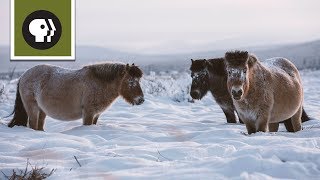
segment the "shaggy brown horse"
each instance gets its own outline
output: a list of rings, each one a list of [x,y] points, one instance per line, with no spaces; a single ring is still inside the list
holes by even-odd
[[[235,114],[236,111],[230,94],[227,87],[227,80],[228,76],[225,67],[224,58],[216,58],[214,59],[201,59],[195,60],[191,59],[191,64],[190,68],[191,72],[192,82],[190,94],[193,99],[202,99],[206,95],[209,90],[217,103],[223,111],[226,117],[228,123],[236,123],[236,119]],[[291,119],[288,119],[283,122],[288,130],[288,131],[292,132],[293,130],[291,123]],[[302,122],[310,121],[310,119],[303,108],[302,118],[301,116]],[[278,127],[275,123],[272,130],[277,132]],[[239,120],[242,124],[243,123],[240,118]]]
[[[8,125],[10,127],[17,125],[27,126],[28,121],[31,128],[35,130],[43,130],[44,123],[46,115],[59,120],[70,121],[82,118],[84,125],[96,124],[101,113],[110,106],[113,101],[120,95],[129,103],[133,105],[141,105],[144,101],[144,96],[139,83],[142,76],[142,72],[138,67],[133,64],[131,66],[119,63],[105,63],[86,66],[78,70],[72,70],[50,65],[38,65],[26,71],[19,80],[17,90],[15,105],[13,113],[14,117]]]
[[[226,53],[225,56],[226,69],[228,73],[228,81],[227,83],[228,89],[233,98],[233,102],[240,117],[246,125],[249,134],[259,131],[266,132],[269,126],[270,131],[274,131],[278,129],[278,124],[281,120],[290,119],[292,129],[293,133],[302,129],[301,122],[303,95],[303,90],[300,76],[296,66],[288,60],[284,58],[277,58],[269,59],[264,62],[261,62],[254,56],[245,51],[232,51]],[[288,131],[290,131],[286,124],[285,122]]]
[[[217,58],[213,59],[207,59],[209,60],[203,59],[195,60],[191,59],[191,66],[190,68],[191,72],[192,82],[190,94],[193,99],[202,99],[206,95],[208,91],[210,91],[215,100],[220,107],[224,113],[226,117],[228,123],[236,123],[235,108],[231,96],[228,91],[227,86],[227,74],[225,70],[224,59],[222,58]]]

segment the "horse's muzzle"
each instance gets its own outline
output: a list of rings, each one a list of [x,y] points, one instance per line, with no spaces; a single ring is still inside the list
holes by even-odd
[[[197,90],[193,91],[191,91],[190,94],[193,99],[200,99],[200,92]]]
[[[238,101],[239,100],[241,99],[241,96],[233,96],[233,99]]]
[[[241,89],[237,91],[236,90],[232,90],[232,93],[231,91],[233,99],[238,100],[240,100],[243,94],[243,92]]]
[[[145,101],[144,98],[145,97],[140,97],[135,103],[136,105],[140,105]]]

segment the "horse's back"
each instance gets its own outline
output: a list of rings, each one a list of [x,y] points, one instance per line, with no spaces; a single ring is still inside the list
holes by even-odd
[[[52,72],[52,68],[56,66],[47,65],[43,64],[45,65],[38,65],[33,67],[29,69],[21,76],[21,80],[30,78],[32,77],[30,76],[35,76],[31,78],[40,78],[42,78],[36,75],[40,75],[50,73],[51,70]]]
[[[36,89],[38,89],[42,82],[49,78],[52,71],[53,66],[47,65],[38,65],[29,69],[20,77],[19,84],[20,89],[23,89],[24,92],[33,91]]]
[[[262,62],[264,66],[266,66],[269,70],[272,73],[278,75],[287,75],[292,78],[289,79],[299,79],[300,81],[300,76],[298,70],[294,64],[292,62],[285,58],[280,57],[276,57],[274,58],[268,59]]]
[[[298,70],[294,64],[287,59],[285,58],[271,58],[273,59],[268,59],[263,62],[263,65],[268,69],[266,70],[270,73],[271,81],[273,81],[269,83],[273,84],[274,88],[279,91],[285,91],[287,92],[291,90],[302,90],[301,78]]]
[[[33,88],[33,90],[37,90],[35,89],[40,88],[45,84],[46,84],[51,80],[57,78],[53,76],[57,76],[57,77],[61,76],[61,74],[72,71],[73,70],[71,70],[56,66],[43,64],[44,65],[38,65],[33,67],[29,69],[21,76],[19,81],[21,89],[24,89]]]

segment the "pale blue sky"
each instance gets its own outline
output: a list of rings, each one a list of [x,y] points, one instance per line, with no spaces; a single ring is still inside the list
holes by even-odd
[[[119,50],[143,53],[158,53],[166,52],[171,53],[205,49],[210,43],[213,47],[244,46],[276,44],[307,41],[316,39],[320,39],[320,0],[216,0],[76,0],[77,20],[77,36],[76,40],[78,45],[94,45],[107,47]],[[9,0],[0,0],[0,44],[9,44]]]

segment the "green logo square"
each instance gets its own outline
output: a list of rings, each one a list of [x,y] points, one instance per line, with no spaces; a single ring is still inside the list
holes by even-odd
[[[11,0],[11,60],[75,60],[75,0]]]

